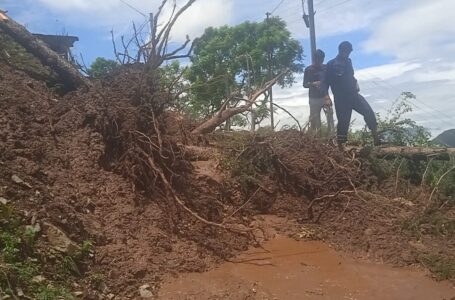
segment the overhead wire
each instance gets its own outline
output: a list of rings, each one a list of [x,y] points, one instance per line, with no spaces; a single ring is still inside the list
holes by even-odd
[[[281,0],[270,13],[273,14],[274,14],[277,9],[282,5],[284,1],[287,1],[285,0]]]
[[[118,0],[127,6],[131,9],[133,10],[144,17],[147,18],[147,15],[135,7],[124,0]]]
[[[439,118],[442,116],[451,120],[454,118],[444,112],[440,111],[435,108],[430,106],[424,102],[416,98],[415,101],[426,107],[432,112],[440,114]],[[394,86],[387,81],[382,79],[378,79],[378,80],[371,80],[374,82],[380,87],[385,88],[387,88],[396,92],[399,92],[397,87]],[[376,76],[372,73],[364,70],[362,71],[373,77]],[[379,80],[382,84],[382,85],[377,81]]]
[[[441,122],[445,125],[444,119],[452,120],[453,118],[445,113],[434,108],[430,106],[422,101],[418,99],[413,99],[416,101],[410,101],[409,103],[420,111],[424,112],[431,115],[435,118],[433,123],[429,123],[436,127],[440,127],[434,122]],[[292,11],[296,11],[296,6],[289,2],[283,6],[285,0],[281,0],[274,8],[271,13],[275,14],[280,9],[280,15],[286,22],[288,26],[297,22],[303,22],[301,15],[297,18],[291,18],[296,14],[286,15],[286,12]],[[398,98],[402,91],[398,91],[398,89],[386,81],[379,79],[381,81],[375,80],[369,80],[370,84],[374,85],[382,90],[386,88],[396,93]],[[324,7],[317,12],[321,13],[328,12],[330,9],[344,5],[353,0],[344,0],[328,7]],[[385,111],[389,111],[391,108],[386,108],[384,103],[374,103],[374,105]],[[387,99],[391,97],[386,96],[383,92],[378,92],[383,99]],[[322,0],[317,3],[318,6],[326,2],[326,0]],[[305,9],[304,4],[306,0],[302,0],[302,6],[303,10]],[[422,106],[424,106],[428,109],[423,109]],[[441,120],[441,116],[443,117]],[[372,75],[371,73],[368,74]]]
[[[413,101],[408,101],[410,105],[418,110],[417,112],[421,112],[425,114],[431,115],[434,120],[428,123],[434,127],[440,127],[441,125],[446,126],[446,121],[439,115],[437,111],[431,109],[427,110],[423,108],[419,105]],[[402,91],[400,91],[396,88],[389,84],[383,80],[378,81],[376,80],[369,80],[370,83],[376,86],[375,93],[378,93],[386,99],[390,97],[384,96],[384,92],[378,92],[378,87],[380,91],[385,89],[389,89],[398,95],[401,95]],[[412,100],[414,100],[419,103],[423,105],[425,103],[416,98]],[[366,73],[371,75],[371,73],[366,72]],[[453,118],[448,117],[451,119]]]
[[[319,9],[319,13],[321,13],[332,9],[333,8],[343,5],[353,0],[346,0],[341,2],[340,2],[331,6],[323,8],[320,11]]]

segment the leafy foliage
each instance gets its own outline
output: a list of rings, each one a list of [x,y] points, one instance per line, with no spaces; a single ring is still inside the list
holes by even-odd
[[[116,69],[119,65],[116,61],[99,57],[95,59],[95,60],[91,65],[87,72],[90,77],[97,78],[101,78],[107,75]]]
[[[191,114],[192,111],[191,106],[192,105],[191,98],[191,88],[189,81],[184,78],[184,76],[188,71],[188,67],[182,67],[179,61],[175,60],[168,64],[159,68],[158,70],[160,74],[160,83],[163,89],[169,93],[174,102],[172,105],[177,111]]]
[[[276,17],[263,22],[255,23],[246,22],[233,27],[225,26],[218,28],[207,28],[204,34],[195,43],[194,54],[191,59],[192,65],[186,77],[194,86],[192,92],[191,107],[195,114],[201,117],[209,116],[219,109],[224,99],[234,91],[239,91],[239,95],[247,95],[254,89],[261,85],[268,77],[268,68],[270,63],[273,75],[280,73],[283,69],[288,68],[292,71],[277,83],[281,86],[291,86],[294,82],[294,74],[303,71],[303,50],[299,42],[292,38],[285,22]],[[260,119],[266,110],[261,109],[256,113]],[[270,50],[271,60],[267,57]]]
[[[11,206],[0,204],[0,298],[9,296],[15,298],[16,289],[19,288],[28,296],[32,296],[32,299],[46,300],[51,299],[75,299],[65,287],[70,285],[75,276],[81,276],[78,265],[84,261],[92,251],[93,243],[89,241],[83,242],[79,251],[72,256],[63,255],[58,253],[51,253],[47,248],[45,251],[39,247],[37,231],[28,226],[21,225],[21,218],[15,213]],[[45,262],[53,262],[49,265]]]

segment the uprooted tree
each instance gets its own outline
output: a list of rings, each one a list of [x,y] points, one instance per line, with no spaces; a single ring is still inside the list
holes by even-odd
[[[189,57],[193,48],[193,44],[189,45],[191,41],[188,35],[185,41],[170,52],[168,45],[170,41],[170,34],[176,22],[183,13],[197,1],[195,0],[189,0],[182,6],[178,9],[176,0],[173,2],[169,18],[162,24],[159,23],[165,8],[168,4],[169,0],[163,0],[158,9],[156,14],[150,14],[150,20],[138,27],[133,22],[133,35],[127,39],[124,35],[120,37],[121,43],[121,48],[116,44],[113,30],[111,32],[114,51],[117,61],[121,64],[145,63],[147,69],[154,70],[160,66],[166,61]],[[180,53],[189,47],[186,53],[182,54]],[[148,24],[150,24],[150,31],[146,30]]]
[[[192,64],[184,77],[192,84],[191,92],[190,113],[200,118],[206,118],[217,114],[221,109],[229,108],[237,103],[236,99],[226,102],[233,91],[240,91],[248,97],[255,95],[257,90],[261,89],[264,82],[270,80],[287,67],[291,71],[280,77],[276,83],[282,87],[291,86],[294,82],[295,74],[303,71],[303,49],[299,42],[292,37],[283,20],[274,17],[262,22],[246,22],[232,27],[224,26],[217,28],[207,28],[202,36],[195,41],[194,52],[191,57]],[[256,111],[258,121],[267,116],[270,110],[264,105],[268,100],[268,90],[264,89],[260,98],[247,112]],[[241,116],[246,120],[245,116]]]
[[[230,118],[234,116],[245,112],[251,109],[256,103],[261,95],[262,95],[274,85],[279,80],[289,72],[289,70],[286,70],[279,75],[274,78],[266,83],[258,89],[253,92],[247,99],[239,98],[237,94],[233,94],[225,100],[220,109],[210,118],[206,121],[201,124],[192,131],[192,134],[205,134],[209,133],[213,131],[220,125]],[[237,106],[229,107],[229,103],[234,100],[238,103],[243,101],[245,103]]]
[[[29,52],[39,59],[43,65],[46,65],[56,72],[68,89],[74,89],[85,86],[91,86],[90,82],[75,68],[71,64],[49,48],[43,41],[33,35],[23,26],[16,22],[8,16],[4,12],[0,11],[0,30],[8,35]]]

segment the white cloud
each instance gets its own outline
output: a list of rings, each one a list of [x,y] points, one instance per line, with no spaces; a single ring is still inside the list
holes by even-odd
[[[373,24],[381,17],[391,11],[399,5],[398,1],[387,0],[377,1],[368,1],[368,5],[365,5],[366,0],[352,0],[350,1],[325,1],[319,5],[316,1],[315,6],[316,15],[315,18],[317,34],[319,38],[332,36],[336,35],[369,28]],[[303,12],[300,1],[287,1],[274,13],[286,21],[292,33],[299,38],[308,38],[308,30],[305,26],[302,17]]]
[[[406,59],[442,57],[453,53],[455,49],[455,43],[453,39],[455,32],[455,26],[452,26],[455,8],[455,1],[450,0],[427,1],[421,0],[415,1],[407,1],[407,6],[386,17],[381,23],[377,24],[372,28],[373,32],[372,37],[366,42],[364,46],[367,51],[376,52],[392,55],[400,59]]]
[[[455,109],[455,57],[455,43],[454,39],[455,27],[451,25],[455,9],[455,1],[450,0],[426,1],[422,0],[390,1],[369,1],[367,6],[364,1],[352,0],[349,5],[343,6],[343,14],[336,10],[330,11],[331,18],[327,19],[329,11],[319,14],[318,36],[327,36],[361,29],[371,32],[371,36],[364,43],[363,50],[372,53],[378,53],[384,56],[390,56],[395,60],[390,63],[363,69],[356,70],[356,76],[359,80],[361,90],[375,111],[379,112],[384,116],[396,98],[404,91],[413,92],[418,98],[412,102],[413,111],[407,115],[421,125],[426,127],[435,135],[446,129],[455,128],[455,120],[452,116]],[[308,111],[303,109],[308,101],[307,94],[302,93],[302,87],[298,84],[291,89],[292,93],[281,94],[279,90],[275,92],[277,101],[283,101],[292,112],[308,120]],[[356,121],[354,127],[363,127],[363,119],[356,113],[352,116]],[[302,27],[299,23],[299,29],[302,33]]]
[[[406,73],[417,69],[421,67],[421,64],[417,63],[407,62],[402,62],[400,63],[395,63],[382,65],[363,69],[356,72],[356,77],[360,80],[386,80],[401,76]]]
[[[131,21],[141,24],[147,21],[149,12],[156,12],[162,0],[126,0],[123,2],[119,0],[100,0],[96,1],[88,0],[37,0],[41,5],[60,16],[60,18],[70,25],[95,29],[105,28],[107,30],[113,28],[117,35],[121,35],[127,33],[131,28]],[[184,41],[187,34],[192,38],[202,35],[204,29],[209,26],[220,26],[230,22],[232,14],[232,1],[216,0],[197,0],[189,9],[184,12],[175,25],[172,32],[172,40],[178,42]],[[161,20],[161,24],[165,22],[170,15],[170,13],[173,1],[170,0],[164,9]],[[187,2],[184,0],[177,0],[177,6],[180,7]],[[130,7],[124,3],[129,3]]]
[[[216,27],[228,24],[231,20],[231,17],[233,13],[233,9],[232,2],[223,0],[199,0],[190,8],[186,11],[184,16],[178,20],[173,30],[172,35],[173,40],[184,41],[187,34],[192,38],[198,37],[203,33],[205,28],[211,26]]]

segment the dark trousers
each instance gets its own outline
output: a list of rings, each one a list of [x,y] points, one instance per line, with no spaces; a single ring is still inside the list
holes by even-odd
[[[350,96],[346,95],[339,96],[335,95],[334,100],[337,118],[338,119],[337,130],[337,140],[339,143],[343,143],[347,141],[347,137],[351,120],[352,110],[356,111],[363,116],[365,121],[367,125],[370,130],[377,130],[377,123],[376,116],[373,110],[364,97],[359,94],[355,94]]]

